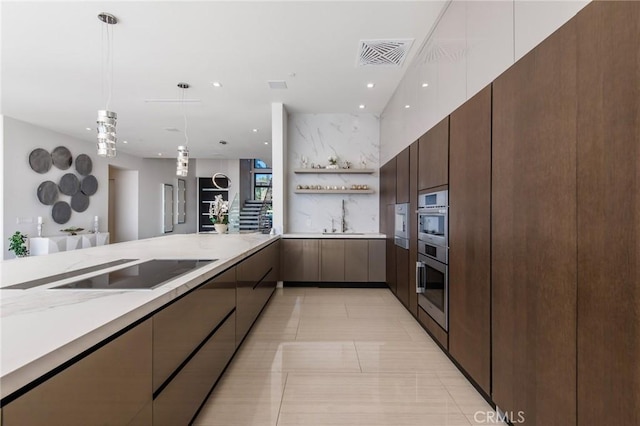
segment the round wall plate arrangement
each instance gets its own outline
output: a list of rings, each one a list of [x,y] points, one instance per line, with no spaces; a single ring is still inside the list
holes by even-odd
[[[72,196],[71,201],[71,207],[74,211],[79,212],[84,212],[88,208],[90,201],[89,197],[81,192],[78,192]]]
[[[81,183],[81,192],[86,195],[89,196],[93,195],[97,192],[98,186],[98,182],[94,175],[89,175],[84,178]]]
[[[68,173],[63,175],[58,186],[61,193],[65,195],[74,196],[80,189],[80,182],[76,175],[72,173]]]
[[[52,159],[51,154],[47,151],[41,148],[37,148],[32,151],[29,155],[29,162],[31,169],[38,173],[43,174],[49,171],[52,165]]]
[[[92,160],[87,154],[81,154],[76,157],[75,163],[75,167],[79,174],[83,176],[87,176],[91,174],[92,170]]]
[[[59,146],[54,149],[51,154],[53,165],[62,170],[67,170],[71,166],[72,162],[72,156],[70,152],[67,148],[63,146]]]
[[[53,205],[52,212],[52,217],[54,221],[59,224],[63,224],[69,221],[71,214],[71,208],[67,202],[62,201],[58,201]]]
[[[38,199],[42,204],[47,205],[53,205],[58,198],[58,185],[51,181],[46,181],[41,183],[37,189],[37,195]]]

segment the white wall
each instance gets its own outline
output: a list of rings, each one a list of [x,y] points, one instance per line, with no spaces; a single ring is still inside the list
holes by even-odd
[[[136,170],[129,170],[113,167],[109,167],[109,216],[108,229],[110,233],[110,242],[114,243],[137,240],[139,233],[139,172]]]
[[[333,217],[335,229],[340,230],[341,208],[341,201],[345,199],[347,230],[351,232],[378,232],[379,178],[377,170],[379,167],[379,118],[370,114],[290,114],[288,121],[288,149],[285,157],[288,167],[285,180],[288,184],[285,197],[288,221],[287,232],[321,232],[325,229],[330,230]],[[367,168],[376,170],[375,174],[295,174],[292,170],[302,168],[301,159],[304,155],[310,163],[327,165],[329,155],[337,156],[339,163],[350,160],[353,168],[360,168],[360,162],[364,158]],[[297,185],[345,186],[349,189],[352,184],[365,184],[376,192],[372,194],[294,194]]]
[[[499,1],[473,1],[453,0],[443,14],[429,38],[411,63],[404,77],[381,115],[381,164],[385,163],[421,136],[428,130],[491,82],[515,62],[566,22],[588,3],[588,1],[525,1],[521,0]],[[423,88],[421,83],[428,83],[428,87]]]
[[[142,159],[119,152],[117,158],[109,159],[98,157],[95,152],[95,145],[84,141],[5,116],[3,130],[3,207],[3,232],[4,258],[10,258],[7,238],[17,230],[31,236],[36,235],[36,218],[42,215],[44,222],[43,236],[61,235],[60,229],[72,226],[92,229],[93,216],[98,216],[100,221],[100,231],[106,232],[108,228],[108,165],[139,172],[138,229],[138,238],[147,238],[162,235],[161,216],[162,218],[161,183],[177,184],[175,173],[175,159]],[[51,206],[46,206],[40,203],[36,194],[37,188],[42,181],[50,180],[57,183],[63,174],[76,171],[73,165],[67,170],[60,170],[54,167],[44,174],[38,174],[30,168],[28,161],[29,153],[36,148],[41,148],[51,151],[58,146],[65,146],[71,151],[73,158],[82,153],[89,155],[93,163],[93,175],[98,179],[98,192],[90,198],[89,209],[82,213],[72,212],[71,219],[65,225],[56,224],[51,217]],[[196,228],[195,218],[196,214],[195,208],[196,196],[195,175],[192,171],[187,179],[187,200],[188,206],[186,223],[174,226],[174,232],[181,233],[195,232]],[[59,199],[68,201],[70,197],[61,195]],[[22,222],[17,224],[17,217]],[[195,168],[191,162],[191,170]]]
[[[288,116],[285,106],[281,103],[272,103],[272,191],[273,227],[277,233],[291,232],[288,214],[286,205],[288,196],[287,187],[287,175],[289,167],[287,163],[288,141]]]

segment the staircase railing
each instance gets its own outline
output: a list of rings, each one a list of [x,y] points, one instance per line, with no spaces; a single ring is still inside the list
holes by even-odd
[[[262,233],[270,233],[272,226],[273,221],[272,218],[273,214],[272,207],[272,186],[270,182],[264,196],[259,215],[258,224],[258,231]]]

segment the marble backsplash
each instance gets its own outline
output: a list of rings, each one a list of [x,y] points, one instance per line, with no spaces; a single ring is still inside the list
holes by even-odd
[[[342,200],[345,200],[345,219],[348,232],[378,232],[379,222],[378,214],[379,198],[379,155],[380,149],[379,118],[370,114],[293,114],[288,116],[287,194],[288,224],[286,232],[294,233],[299,232],[317,233],[332,229],[332,218],[334,229],[341,231]],[[328,163],[328,156],[337,157],[338,165],[342,167],[345,161],[352,162],[351,168],[364,168],[376,170],[373,174],[296,174],[293,170],[305,168],[302,161],[306,160],[307,168],[319,164],[325,167]],[[297,185],[345,186],[350,189],[352,185],[366,185],[375,192],[371,194],[295,194]]]

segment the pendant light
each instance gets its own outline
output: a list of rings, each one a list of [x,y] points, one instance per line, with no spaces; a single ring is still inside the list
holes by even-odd
[[[176,176],[186,177],[188,174],[189,156],[189,152],[187,147],[188,143],[187,126],[187,120],[184,106],[185,92],[189,87],[189,83],[180,82],[177,86],[182,90],[181,99],[181,103],[184,122],[184,130],[185,144],[178,147],[177,166]]]
[[[111,100],[112,90],[113,52],[113,31],[112,26],[118,22],[116,17],[108,13],[103,13],[98,14],[98,18],[103,24],[103,42],[106,37],[107,48],[102,50],[102,66],[103,72],[106,76],[107,89],[108,93],[105,110],[98,110],[97,119],[97,154],[101,157],[116,157],[116,143],[117,137],[116,132],[117,114],[109,109],[109,105]]]

